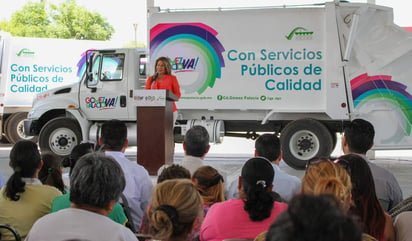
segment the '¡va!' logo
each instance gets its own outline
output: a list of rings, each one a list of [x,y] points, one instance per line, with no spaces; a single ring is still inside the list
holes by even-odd
[[[302,27],[295,27],[286,37],[285,35],[286,39],[290,40],[294,37],[292,36],[296,36],[297,39],[311,39],[313,34],[313,31],[309,31],[306,29]]]
[[[27,55],[34,55],[35,53],[36,52],[29,50],[31,49],[26,48],[22,48],[16,55],[18,56]]]

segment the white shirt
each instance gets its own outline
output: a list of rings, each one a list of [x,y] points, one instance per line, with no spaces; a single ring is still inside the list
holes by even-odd
[[[149,203],[151,196],[153,185],[149,175],[147,171],[143,166],[131,161],[125,157],[124,153],[120,152],[106,151],[106,155],[113,157],[117,161],[121,167],[124,173],[126,181],[126,185],[123,193],[128,202],[131,212],[132,219],[134,226],[134,228],[137,232],[140,228],[142,221],[146,208]]]
[[[200,167],[204,165],[203,163],[203,159],[202,158],[188,155],[185,155],[182,160],[181,165],[190,171],[191,177],[195,171]]]
[[[115,222],[103,215],[81,209],[73,208],[67,208],[54,213],[48,214],[37,220],[32,227],[25,240],[28,241],[39,241],[74,240],[103,241],[137,241],[136,236],[127,228]]]

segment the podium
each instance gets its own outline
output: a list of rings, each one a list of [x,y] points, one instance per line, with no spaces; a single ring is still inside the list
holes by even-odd
[[[177,101],[178,99],[173,93],[167,90],[136,90],[134,93],[134,99],[137,107],[137,162],[148,170],[150,175],[157,175],[157,170],[165,164],[169,164],[173,163],[174,146],[173,123],[173,101]]]

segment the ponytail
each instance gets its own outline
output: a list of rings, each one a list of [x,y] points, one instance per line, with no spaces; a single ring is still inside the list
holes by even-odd
[[[246,200],[244,202],[244,210],[248,212],[249,216],[252,221],[260,221],[270,217],[272,208],[273,208],[275,199],[268,187],[270,187],[272,184],[274,176],[274,172],[273,168],[271,164],[266,158],[260,157],[257,157],[249,159],[242,168],[241,174],[242,178],[242,187],[243,191],[246,196]]]
[[[20,194],[18,193],[23,193],[25,190],[25,182],[23,181],[22,180],[21,172],[19,171],[15,171],[10,177],[6,183],[5,192],[6,197],[12,200],[13,201],[18,201],[20,198]]]
[[[50,152],[46,152],[42,153],[41,157],[43,161],[43,165],[39,172],[38,176],[40,180],[43,184],[55,187],[60,190],[63,194],[67,191],[65,191],[65,186],[62,177],[62,173],[61,168],[62,162],[60,158],[56,155]]]
[[[21,178],[31,178],[36,174],[36,170],[39,166],[41,160],[40,155],[37,144],[33,142],[26,140],[21,140],[14,144],[14,145],[10,152],[10,162],[12,169],[13,167],[14,172],[6,183],[5,192],[6,197],[14,201],[18,201],[20,198],[20,193],[23,193],[25,190],[25,183]]]
[[[269,217],[275,201],[273,195],[266,189],[266,184],[258,183],[254,185],[251,185],[246,182],[243,182],[243,189],[245,193],[247,198],[244,202],[244,210],[248,212],[249,216],[252,221],[260,221],[265,219]],[[260,182],[262,181],[257,181]]]

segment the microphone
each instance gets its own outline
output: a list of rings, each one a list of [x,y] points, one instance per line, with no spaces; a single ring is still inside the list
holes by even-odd
[[[157,77],[158,79],[159,73],[160,72],[156,72],[153,76],[152,78],[152,82],[156,81]]]

